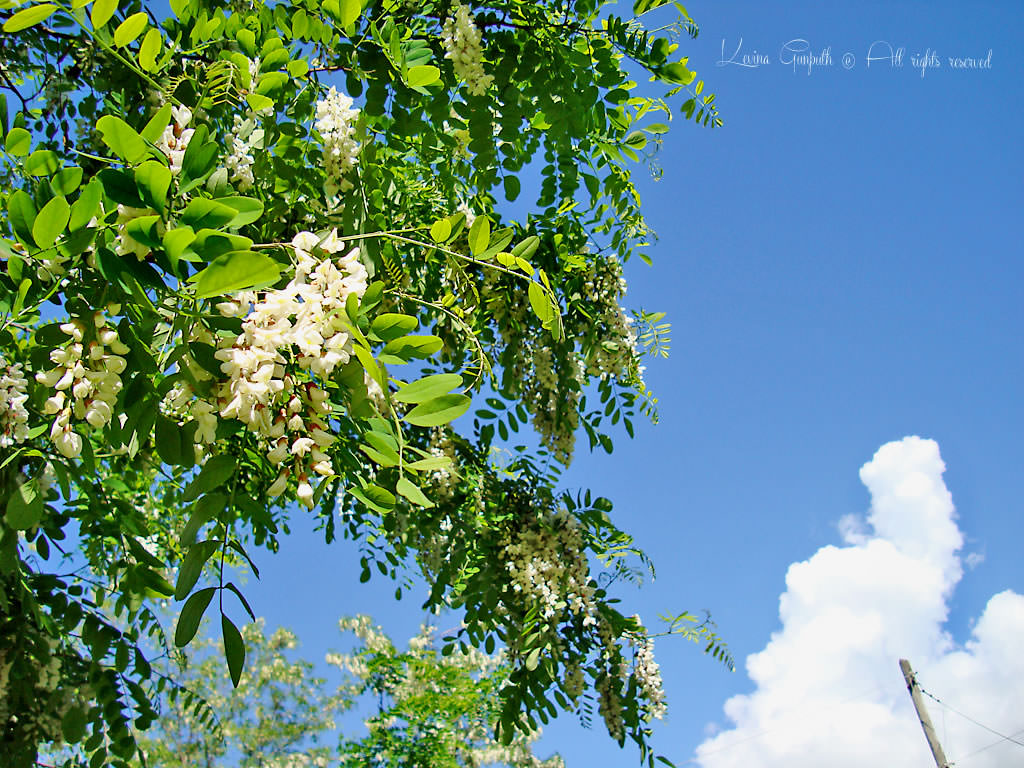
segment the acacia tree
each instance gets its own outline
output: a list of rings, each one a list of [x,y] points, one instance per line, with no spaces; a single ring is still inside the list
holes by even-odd
[[[168,702],[152,728],[142,735],[133,766],[146,764],[160,768],[215,768],[229,763],[244,768],[325,768],[330,765],[391,765],[409,768],[471,768],[494,764],[518,768],[565,768],[559,756],[542,759],[533,753],[533,742],[539,734],[517,732],[508,746],[494,741],[491,725],[501,706],[499,693],[508,669],[500,651],[489,656],[477,650],[440,656],[433,627],[426,626],[401,650],[365,615],[339,621],[343,638],[358,640],[349,651],[327,653],[330,680],[315,676],[312,664],[295,656],[298,638],[284,627],[267,634],[262,618],[242,629],[249,657],[236,690],[222,672],[222,646],[201,633],[190,648],[189,659],[166,660],[183,690]]]
[[[611,503],[586,491],[559,491],[559,468],[570,463],[577,431],[610,452],[610,428],[655,411],[639,365],[643,349],[665,352],[662,316],[624,310],[622,264],[648,244],[632,175],[676,109],[708,126],[719,123],[713,100],[678,53],[675,39],[697,29],[679,4],[636,0],[635,17],[663,5],[677,15],[655,30],[594,0],[403,3],[396,0],[286,0],[268,3],[172,0],[166,19],[134,0],[67,0],[21,4],[0,0],[3,236],[0,240],[0,451],[0,746],[16,765],[32,763],[42,742],[72,743],[90,765],[126,765],[172,678],[155,671],[149,658],[170,645],[150,601],[172,596],[183,603],[172,642],[187,647],[205,614],[220,624],[230,678],[241,679],[246,650],[237,619],[251,610],[231,574],[275,550],[292,513],[315,515],[327,538],[352,537],[362,549],[363,578],[416,566],[432,584],[426,607],[457,609],[464,621],[445,649],[505,647],[510,671],[495,728],[503,741],[593,697],[614,739],[632,738],[653,765],[649,721],[665,707],[644,625],[613,607],[608,582],[635,574],[625,555],[647,560],[610,518]],[[517,222],[502,219],[496,194],[513,201],[537,173],[538,197]],[[681,617],[671,628],[705,634],[715,655],[729,659],[709,628]],[[541,447],[512,436],[530,422]],[[637,72],[649,75],[659,93],[638,89]],[[508,446],[513,459],[495,462],[494,447]]]

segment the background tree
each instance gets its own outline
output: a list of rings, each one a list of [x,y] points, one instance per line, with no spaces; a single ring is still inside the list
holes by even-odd
[[[557,756],[545,760],[534,755],[530,746],[539,734],[517,733],[508,747],[493,739],[493,722],[501,707],[499,692],[508,671],[501,652],[488,656],[472,648],[468,654],[439,655],[433,628],[426,627],[401,650],[367,616],[342,619],[339,625],[345,639],[358,641],[347,653],[328,653],[326,660],[333,668],[329,681],[314,675],[311,663],[295,658],[296,636],[284,628],[266,634],[262,618],[243,630],[249,659],[236,689],[222,673],[222,645],[202,633],[188,651],[194,659],[174,670],[173,677],[189,692],[165,703],[165,710],[138,744],[147,764],[156,768],[239,766],[243,768],[312,768],[331,765],[378,765],[438,767],[502,764],[518,768],[558,768],[564,764]],[[356,713],[371,712],[358,726]],[[345,731],[364,731],[364,736],[347,735]]]
[[[665,351],[660,316],[624,310],[622,264],[648,241],[629,169],[667,129],[672,104],[706,125],[718,124],[714,101],[677,53],[676,37],[697,29],[680,5],[638,0],[633,14],[674,6],[676,19],[652,31],[593,0],[557,3],[508,0],[478,4],[294,0],[268,4],[175,0],[162,20],[134,0],[3,3],[2,187],[5,272],[0,278],[0,499],[4,512],[0,533],[0,745],[16,765],[32,763],[41,742],[74,743],[89,764],[127,765],[163,691],[179,683],[153,669],[148,657],[171,645],[150,602],[168,596],[184,601],[172,642],[185,647],[208,612],[220,624],[229,677],[238,685],[247,655],[238,617],[252,611],[230,574],[244,564],[258,575],[256,547],[273,551],[297,508],[317,517],[327,539],[352,536],[362,547],[363,578],[417,566],[432,584],[426,607],[457,609],[465,621],[444,650],[505,647],[509,669],[496,731],[505,744],[592,692],[612,737],[633,739],[653,765],[649,721],[665,707],[644,627],[608,601],[608,582],[636,574],[625,555],[646,559],[610,520],[611,503],[586,491],[567,493],[557,483],[581,427],[593,447],[613,448],[608,428],[655,411],[639,363],[644,346]],[[536,203],[515,221],[502,220],[494,193],[516,200],[528,168],[541,176]],[[640,93],[633,72],[647,72],[664,95]],[[529,421],[541,448],[512,437]],[[495,445],[509,445],[515,459],[495,464]],[[714,654],[727,658],[706,624]]]

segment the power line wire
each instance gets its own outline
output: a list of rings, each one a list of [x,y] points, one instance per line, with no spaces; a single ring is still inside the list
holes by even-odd
[[[951,765],[954,765],[959,762],[965,760],[974,756],[993,747],[1003,743],[1008,740],[1005,738],[1000,738],[1000,739],[963,756],[952,762]],[[1013,737],[1024,733],[1024,728],[1023,728],[1012,734]],[[1009,739],[1011,742],[1016,743],[1011,739]]]
[[[963,713],[948,704],[924,689],[918,683],[918,688],[926,695],[942,706],[947,708],[951,711],[967,720],[999,737],[1004,740],[1009,741],[1019,746],[1024,747],[1024,742],[1019,741],[1011,736],[1008,736]]]

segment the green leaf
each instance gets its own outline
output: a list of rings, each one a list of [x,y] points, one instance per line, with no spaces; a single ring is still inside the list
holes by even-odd
[[[511,175],[506,175],[503,180],[504,189],[506,200],[513,201],[518,198],[521,190],[521,184],[518,177]]]
[[[356,345],[353,350],[358,360],[368,375],[380,384],[383,389],[386,385],[381,371],[371,352],[361,345]]]
[[[230,539],[228,542],[228,547],[242,555],[245,558],[257,579],[261,578],[259,569],[244,548],[238,541],[237,539]]]
[[[161,239],[158,229],[160,222],[160,217],[154,213],[150,215],[137,217],[128,221],[125,225],[125,232],[135,240],[142,244],[152,248],[161,246]]]
[[[538,283],[531,281],[528,288],[528,296],[531,307],[536,315],[541,321],[543,326],[547,328],[553,319],[553,314],[551,305],[548,297],[544,290]]]
[[[103,195],[103,183],[98,179],[94,178],[83,188],[78,198],[71,206],[71,214],[69,222],[69,230],[74,232],[87,226],[89,222],[98,213],[98,207]]]
[[[634,13],[635,16],[639,16],[649,11],[662,6],[671,1],[672,0],[635,0],[633,7]]]
[[[666,81],[684,85],[688,85],[696,78],[696,73],[688,69],[681,62],[673,62],[662,67],[661,73]]]
[[[172,118],[172,108],[170,103],[165,103],[150,119],[140,133],[141,137],[148,142],[155,143],[162,137]]]
[[[363,452],[379,465],[386,468],[396,466],[400,463],[400,456],[394,448],[381,439],[379,435],[370,432],[365,435],[366,441],[371,445],[360,445],[359,448]]]
[[[162,41],[160,32],[155,28],[151,28],[146,34],[140,47],[138,57],[139,63],[142,69],[147,72],[154,72],[157,68],[156,60],[160,53],[162,46]]]
[[[45,249],[52,247],[58,238],[62,234],[70,219],[70,207],[64,197],[58,196],[52,199],[39,211],[32,228],[33,239],[40,248]]]
[[[219,149],[215,142],[207,142],[208,130],[205,124],[200,124],[195,130],[182,160],[181,181],[179,181],[179,192],[184,192],[197,185],[211,173],[216,164]]]
[[[25,162],[25,168],[26,172],[33,176],[49,176],[56,172],[60,166],[60,162],[57,156],[53,151],[47,150],[37,150],[28,157]]]
[[[57,4],[49,3],[45,3],[23,9],[13,14],[5,23],[2,30],[7,33],[14,33],[31,27],[43,21],[53,14],[58,8]]]
[[[444,394],[462,385],[463,379],[462,375],[449,373],[427,376],[404,386],[395,393],[394,398],[404,403],[422,403]]]
[[[257,54],[255,33],[251,30],[243,28],[236,33],[236,39],[247,57],[254,58]]]
[[[451,234],[452,229],[451,224],[447,218],[435,221],[430,228],[430,235],[433,240],[438,243],[445,242]]]
[[[434,505],[425,495],[419,487],[405,477],[401,477],[396,483],[396,491],[410,501],[419,506],[425,508],[432,508]]]
[[[235,234],[208,228],[198,230],[191,246],[192,250],[199,256],[200,260],[209,262],[232,251],[246,251],[252,248],[253,241],[249,238]]]
[[[410,469],[421,471],[431,471],[450,467],[453,464],[451,458],[447,456],[434,456],[425,458],[406,465]]]
[[[224,493],[208,493],[196,502],[192,514],[181,533],[180,542],[183,547],[187,547],[192,544],[199,530],[208,522],[219,514],[226,506],[228,498]]]
[[[13,156],[22,156],[27,155],[31,147],[31,134],[23,128],[16,127],[11,129],[6,138],[5,147],[7,152]]]
[[[132,175],[124,171],[110,168],[105,168],[98,175],[99,180],[102,184],[103,190],[114,202],[133,207],[145,207],[140,197]]]
[[[156,417],[155,430],[155,442],[157,450],[164,463],[174,466],[183,464],[183,448],[180,436],[182,432],[181,426],[175,421],[160,414]]]
[[[93,5],[91,13],[91,21],[94,29],[97,30],[106,25],[117,9],[118,5],[118,0],[96,0]]]
[[[155,160],[150,160],[143,163],[135,169],[135,177],[136,185],[143,200],[147,205],[162,214],[166,208],[167,193],[170,187],[172,176],[171,170],[161,163]]]
[[[190,642],[197,632],[203,616],[216,590],[213,586],[198,591],[191,595],[184,605],[179,616],[175,632],[174,642],[177,647],[184,647]]]
[[[196,235],[192,228],[184,224],[166,232],[163,237],[163,247],[176,272],[177,270],[177,264],[184,256],[186,251],[189,247],[196,239]]]
[[[119,157],[129,163],[139,163],[147,157],[149,153],[146,143],[138,133],[122,119],[113,115],[104,115],[97,121],[96,126],[104,143]]]
[[[225,588],[233,592],[238,598],[249,615],[252,621],[256,621],[256,617],[249,603],[237,586],[232,582],[225,584]]]
[[[16,530],[27,530],[38,524],[42,517],[44,506],[43,496],[35,479],[31,479],[17,487],[11,494],[7,502],[5,513],[6,523]]]
[[[355,22],[360,16],[362,9],[360,0],[340,0],[340,22],[342,27],[347,27]]]
[[[174,592],[174,598],[179,601],[185,598],[191,591],[200,577],[206,562],[210,559],[220,546],[221,542],[214,540],[207,540],[191,545],[178,571],[178,575]]]
[[[410,68],[406,76],[406,81],[408,85],[415,88],[419,87],[423,87],[434,84],[440,80],[440,69],[432,65],[419,65]]]
[[[367,506],[374,510],[385,514],[394,508],[396,500],[395,496],[389,491],[379,486],[373,484],[369,484],[364,488],[349,488],[348,492]]]
[[[159,558],[147,551],[143,545],[131,535],[125,534],[123,538],[133,556],[138,562],[143,563],[153,568],[162,568],[166,565]]]
[[[481,215],[476,218],[471,227],[468,235],[469,243],[472,253],[475,255],[482,253],[487,249],[490,237],[490,222],[487,217]]]
[[[216,489],[225,484],[228,479],[235,473],[236,461],[234,457],[229,455],[218,455],[208,459],[201,472],[184,491],[182,498],[185,502],[193,501],[202,493]]]
[[[272,72],[266,72],[260,75],[255,91],[258,94],[265,96],[281,89],[289,80],[289,76],[283,72],[274,71]]]
[[[238,215],[238,211],[230,205],[224,204],[220,201],[211,200],[206,198],[193,198],[186,207],[180,217],[181,222],[189,225],[197,230],[201,228],[210,228],[215,229],[228,224]]]
[[[83,175],[83,169],[76,166],[71,166],[62,169],[52,178],[50,184],[55,193],[66,197],[76,191],[80,185]]]
[[[70,744],[74,744],[79,742],[84,738],[86,731],[86,713],[84,707],[75,705],[71,707],[64,713],[61,724],[62,732],[65,741]]]
[[[638,130],[635,130],[626,136],[625,143],[635,150],[641,150],[645,148],[647,144],[647,139],[643,132]]]
[[[381,341],[388,342],[405,335],[417,327],[418,321],[413,317],[407,315],[395,313],[383,313],[374,319],[371,325],[371,332],[377,336]]]
[[[270,108],[274,107],[274,101],[269,97],[259,94],[250,93],[246,95],[246,100],[251,109],[258,112]]]
[[[140,11],[128,17],[119,25],[114,34],[114,42],[117,47],[123,47],[134,41],[142,32],[148,24],[148,17],[146,13]]]
[[[263,215],[264,207],[262,202],[254,198],[238,196],[217,198],[216,203],[234,209],[236,213],[226,225],[235,228],[247,225],[256,221]]]
[[[27,193],[21,190],[16,190],[9,195],[7,202],[8,216],[15,233],[24,243],[30,245],[34,243],[33,228],[37,213],[34,201]]]
[[[280,275],[281,266],[273,259],[259,252],[242,250],[232,251],[217,257],[206,268],[190,279],[196,282],[196,298],[209,298],[255,287],[262,287],[276,282]]]
[[[460,394],[446,394],[421,403],[411,410],[405,417],[405,421],[415,426],[426,427],[434,427],[449,423],[463,414],[470,407],[471,399],[467,396]]]
[[[525,662],[525,666],[527,670],[532,671],[538,667],[540,653],[542,649],[539,647],[532,650],[527,656]]]
[[[387,343],[381,352],[380,359],[387,363],[405,363],[412,359],[425,359],[441,349],[443,342],[439,337],[431,335],[406,335],[393,340]]]

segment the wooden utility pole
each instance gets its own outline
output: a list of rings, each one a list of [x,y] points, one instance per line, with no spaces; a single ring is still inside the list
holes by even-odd
[[[908,660],[900,658],[899,665],[904,677],[920,722],[938,768],[949,768],[949,764],[944,754],[926,709],[912,669]]]

